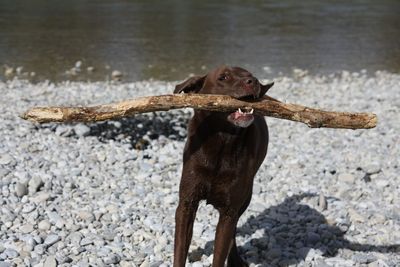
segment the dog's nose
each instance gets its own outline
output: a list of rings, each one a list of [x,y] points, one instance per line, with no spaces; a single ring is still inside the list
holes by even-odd
[[[256,79],[252,77],[247,77],[242,80],[243,89],[254,96],[255,98],[258,97],[259,93],[259,90],[256,85]]]

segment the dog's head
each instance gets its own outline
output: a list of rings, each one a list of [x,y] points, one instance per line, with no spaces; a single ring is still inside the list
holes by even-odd
[[[174,93],[193,93],[210,94],[227,95],[235,98],[244,100],[249,99],[255,99],[260,98],[265,95],[268,90],[274,85],[271,83],[264,85],[259,82],[250,72],[242,68],[236,67],[221,66],[204,76],[195,76],[188,79],[175,87]],[[236,126],[246,128],[254,121],[253,110],[240,110],[227,114],[226,119]]]

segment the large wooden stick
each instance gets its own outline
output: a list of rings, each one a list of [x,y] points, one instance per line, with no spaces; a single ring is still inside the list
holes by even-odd
[[[120,118],[142,113],[190,107],[195,109],[225,112],[232,112],[240,108],[253,108],[256,114],[283,119],[305,123],[311,128],[328,127],[326,128],[366,129],[375,127],[377,122],[377,118],[375,114],[369,113],[360,113],[332,112],[315,109],[295,104],[284,103],[270,97],[265,97],[261,100],[245,101],[222,95],[182,94],[176,94],[172,95],[165,95],[145,97],[110,104],[87,107],[36,107],[29,110],[21,116],[24,119],[40,123],[49,122],[85,122],[100,121]]]

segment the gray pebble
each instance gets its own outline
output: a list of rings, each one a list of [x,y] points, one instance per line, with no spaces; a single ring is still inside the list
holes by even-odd
[[[71,234],[67,236],[66,240],[70,242],[69,243],[75,246],[79,246],[82,239],[82,234],[79,232],[75,232],[71,233]]]
[[[49,212],[48,214],[49,222],[54,225],[61,220],[62,220],[62,217],[56,212]]]
[[[338,179],[338,181],[348,183],[354,183],[355,181],[355,176],[351,174],[347,173],[341,173],[343,174],[339,174]]]
[[[360,253],[356,253],[356,254],[352,256],[352,260],[360,264],[367,264],[376,261],[377,259],[374,255],[370,254]]]
[[[93,222],[95,218],[95,217],[92,212],[86,211],[81,211],[79,212],[78,213],[78,217],[82,220]]]
[[[21,197],[28,194],[28,189],[26,185],[27,184],[21,183],[18,182],[15,187],[15,194],[19,197]]]
[[[390,183],[388,180],[384,179],[378,179],[374,180],[374,182],[378,188],[382,188],[387,187],[391,184]]]
[[[44,254],[46,250],[46,246],[42,244],[38,244],[40,245],[36,245],[34,248],[34,252],[38,254],[38,255],[42,255]]]
[[[84,238],[80,241],[80,245],[83,246],[89,245],[94,243],[92,239],[88,238]]]
[[[29,213],[33,211],[34,209],[35,211],[36,205],[33,203],[28,203],[24,205],[21,211],[23,213]]]
[[[325,261],[321,259],[317,259],[317,261],[316,259],[313,266],[316,267],[331,267],[331,265],[328,265]]]
[[[101,238],[99,237],[100,238],[96,238],[93,242],[96,247],[100,247],[105,245],[106,242]]]
[[[34,228],[34,226],[32,224],[28,223],[23,225],[19,228],[22,233],[27,234],[33,232]]]
[[[325,197],[324,194],[320,193],[319,197],[319,201],[318,206],[319,206],[321,210],[326,210],[327,206],[327,202]]]
[[[319,242],[320,240],[320,235],[316,233],[312,232],[308,232],[307,235],[307,242],[311,244],[315,244]]]
[[[78,124],[74,126],[74,131],[77,136],[82,137],[86,136],[90,134],[90,127],[86,126],[88,125],[82,124]]]
[[[45,238],[44,243],[45,244],[49,246],[50,246],[61,240],[61,239],[58,235],[52,234],[49,235]]]
[[[349,216],[351,221],[354,222],[364,222],[365,220],[364,216],[363,216],[355,210],[351,208],[348,211]]]
[[[268,250],[267,255],[268,257],[273,259],[280,258],[282,253],[281,249],[277,248],[272,248]]]
[[[75,62],[75,68],[79,68],[77,69],[81,68],[82,64],[82,61],[78,60],[79,61]]]
[[[250,209],[256,212],[260,212],[264,211],[266,207],[264,207],[266,206],[260,203],[254,203],[250,205],[249,208]]]
[[[33,238],[37,244],[39,244],[43,243],[43,239],[39,236],[35,235],[37,236],[33,236]]]
[[[56,260],[58,264],[69,263],[71,263],[73,261],[70,257],[66,255],[66,253],[62,251],[58,251],[56,254]]]
[[[72,254],[76,256],[80,254],[81,254],[81,253],[86,251],[85,247],[73,247],[71,250]]]
[[[47,192],[43,192],[43,191],[41,192],[37,192],[31,199],[33,202],[38,203],[44,202],[48,200],[50,198],[50,194]]]
[[[196,261],[198,262],[193,262],[192,265],[192,267],[203,267],[204,266],[202,262],[200,261]]]
[[[56,267],[57,265],[56,259],[54,255],[51,255],[47,257],[43,265],[43,267]]]
[[[6,255],[7,255],[7,257],[11,259],[15,258],[19,256],[19,253],[15,250],[11,248],[6,248],[8,249],[5,249],[3,253]]]
[[[150,267],[150,265],[148,261],[146,260],[142,262],[140,266],[141,267]]]
[[[71,136],[73,131],[71,127],[69,126],[64,125],[60,124],[61,125],[58,125],[56,129],[55,134],[59,136],[63,136],[66,137]]]
[[[42,177],[37,176],[33,176],[28,183],[28,188],[30,193],[36,193],[43,184],[44,184],[41,178]]]
[[[159,267],[162,263],[162,261],[157,261],[152,263],[151,262],[150,267]]]
[[[103,236],[104,239],[109,241],[113,241],[116,235],[114,232],[110,231],[105,231],[102,236]]]
[[[310,248],[308,247],[303,247],[299,248],[296,252],[297,256],[300,258],[301,258],[305,259],[307,256],[310,250]]]
[[[49,221],[47,220],[43,220],[39,222],[38,225],[38,229],[41,230],[46,231],[50,229],[51,225]]]
[[[97,254],[98,255],[101,257],[105,257],[107,256],[111,253],[111,249],[107,247],[100,247],[99,249],[98,247]]]
[[[371,262],[366,266],[371,267],[385,267],[392,266],[388,264],[388,263],[381,259],[378,259],[378,260]],[[395,263],[392,265],[398,267],[395,264],[397,263]]]
[[[13,163],[14,160],[13,159],[9,154],[2,154],[4,155],[0,155],[0,165],[8,165],[12,163]]]
[[[0,261],[0,267],[11,267],[12,265],[10,262]]]
[[[373,162],[375,163],[370,163],[363,167],[363,169],[366,173],[370,174],[374,174],[380,172],[381,168],[381,165],[377,162]]]
[[[4,177],[8,175],[11,171],[8,169],[4,168],[0,168],[0,177]]]
[[[119,70],[116,70],[112,71],[111,75],[113,79],[118,79],[122,77],[123,76],[122,72],[118,71]]]
[[[121,257],[117,254],[112,254],[109,256],[104,258],[105,265],[106,264],[116,264],[120,262],[121,261]]]

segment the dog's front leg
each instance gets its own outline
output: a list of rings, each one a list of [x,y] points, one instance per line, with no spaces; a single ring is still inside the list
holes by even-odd
[[[180,202],[176,211],[175,220],[176,224],[175,229],[174,257],[174,267],[184,267],[186,260],[192,236],[193,229],[193,225],[196,213],[198,207],[198,203],[180,201]]]
[[[229,251],[234,244],[234,240],[233,238],[235,234],[236,227],[238,219],[238,216],[225,213],[220,213],[219,221],[217,225],[215,241],[214,250],[213,267],[223,267]]]

